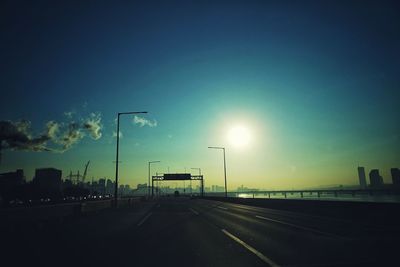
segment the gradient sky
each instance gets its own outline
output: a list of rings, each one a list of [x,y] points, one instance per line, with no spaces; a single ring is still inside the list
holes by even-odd
[[[114,137],[116,113],[126,111],[148,111],[146,119],[157,123],[157,127],[139,126],[128,116],[121,117],[120,182],[134,185],[147,182],[147,161],[161,160],[161,164],[153,165],[154,172],[181,172],[192,167],[201,167],[208,187],[212,184],[223,185],[222,151],[207,149],[208,146],[226,146],[228,186],[231,191],[241,185],[269,189],[287,189],[340,184],[357,184],[357,164],[370,169],[379,167],[386,183],[390,181],[390,167],[400,167],[400,7],[395,1],[159,1],[130,2],[126,1],[39,1],[5,1],[0,8],[1,33],[0,52],[0,85],[1,91],[0,120],[18,121],[23,118],[32,122],[32,135],[41,134],[47,121],[66,122],[96,113],[101,115],[102,137],[96,140],[86,137],[63,153],[3,150],[0,172],[23,168],[28,179],[32,178],[35,167],[54,167],[62,169],[65,177],[71,169],[83,171],[85,162],[91,160],[88,177],[105,177],[114,179],[115,141]],[[251,132],[251,143],[238,149],[227,141],[227,132],[236,125],[244,125]],[[66,116],[64,112],[72,112],[72,117]]]

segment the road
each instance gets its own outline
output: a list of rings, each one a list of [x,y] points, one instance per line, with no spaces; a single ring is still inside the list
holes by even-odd
[[[9,233],[7,244],[3,259],[12,260],[14,266],[25,266],[26,262],[44,265],[83,266],[210,266],[388,266],[398,266],[396,259],[400,236],[397,229],[383,228],[342,220],[277,210],[199,199],[192,199],[181,197],[166,197],[155,201],[143,203],[134,208],[102,211],[98,213],[40,227],[24,227],[17,235]]]

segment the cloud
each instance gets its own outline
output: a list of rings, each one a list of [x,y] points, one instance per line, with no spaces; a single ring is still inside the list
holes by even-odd
[[[53,121],[50,121],[46,123],[46,127],[47,137],[48,135],[50,139],[52,139],[56,138],[57,134],[59,131],[59,125],[58,123]]]
[[[47,126],[47,131],[42,134],[38,136],[33,138],[30,133],[30,127],[31,123],[26,120],[22,120],[17,122],[5,121],[0,121],[0,149],[26,150],[35,151],[47,151],[51,150],[45,147],[47,141],[51,139],[49,132],[53,133],[53,128],[51,131]]]
[[[54,142],[62,145],[62,148],[60,152],[63,152],[69,149],[80,140],[84,137],[84,133],[83,133],[79,124],[74,122],[73,122],[68,125],[67,130],[63,133],[59,139],[55,139]]]
[[[45,124],[45,128],[42,133],[36,136],[33,136],[31,128],[31,122],[27,120],[22,120],[14,122],[10,121],[0,121],[0,150],[5,149],[31,151],[40,151],[63,152],[71,148],[75,144],[85,137],[85,132],[89,133],[92,139],[96,140],[100,139],[102,135],[101,131],[102,129],[101,118],[100,114],[92,113],[89,117],[78,122],[73,121],[65,123],[60,123],[53,121],[49,121]]]
[[[89,118],[85,121],[83,125],[84,127],[89,133],[94,140],[98,140],[102,136],[101,129],[102,129],[101,118],[100,114],[91,113]]]
[[[64,112],[64,114],[68,119],[72,119],[72,118],[75,114],[77,112],[73,111],[67,111],[69,112]]]
[[[116,131],[113,131],[112,137],[115,138],[117,137],[117,135]],[[123,134],[120,130],[119,133],[119,138],[123,138]]]
[[[139,127],[147,126],[152,127],[156,127],[157,125],[157,121],[155,120],[151,121],[139,116],[137,116],[135,115],[133,119],[133,123],[139,125]]]

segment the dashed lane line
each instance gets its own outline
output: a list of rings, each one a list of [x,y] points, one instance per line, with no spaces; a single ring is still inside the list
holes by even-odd
[[[200,215],[198,214],[200,213],[195,210],[191,208],[188,209],[196,215]]]
[[[145,216],[137,225],[139,228],[152,214],[152,212],[151,212]]]

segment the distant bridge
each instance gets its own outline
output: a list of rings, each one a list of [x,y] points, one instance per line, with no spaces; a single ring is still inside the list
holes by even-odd
[[[330,196],[337,197],[346,195],[355,197],[356,196],[373,196],[380,195],[378,196],[387,195],[394,196],[392,195],[400,196],[400,189],[393,188],[389,189],[324,189],[302,190],[276,190],[260,191],[256,190],[242,191],[231,191],[227,194],[232,197],[239,197],[244,194],[249,195],[254,197],[257,195],[263,195],[267,198],[270,198],[274,196],[283,196],[285,199],[289,196],[298,196],[302,198],[312,196],[320,197],[325,196]],[[206,195],[213,195],[218,196],[224,194],[224,192],[207,192]]]

